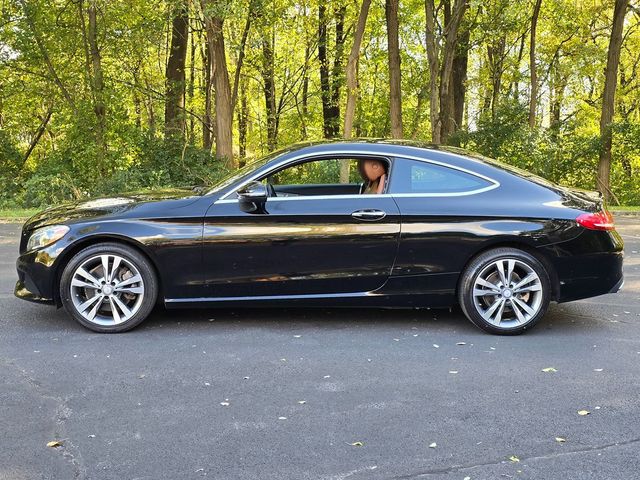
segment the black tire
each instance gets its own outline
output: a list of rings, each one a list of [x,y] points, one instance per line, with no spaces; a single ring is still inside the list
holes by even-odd
[[[93,245],[83,249],[73,256],[65,266],[60,279],[60,296],[62,303],[71,316],[83,326],[95,332],[104,333],[117,333],[131,330],[145,320],[154,308],[158,294],[158,284],[155,273],[148,259],[136,249],[120,243],[106,242]],[[96,299],[91,306],[84,309],[86,316],[78,310],[86,300],[90,301],[95,297]],[[102,267],[102,258],[107,257],[107,271],[106,276]],[[104,282],[110,272],[114,278],[111,282]],[[95,306],[97,310],[91,320],[91,312]],[[94,269],[88,271],[84,269],[95,264]],[[78,281],[84,281],[86,286],[78,286]],[[94,287],[94,280],[98,280],[98,287]],[[130,283],[139,277],[141,281]],[[83,273],[89,273],[90,280]],[[137,290],[138,294],[129,293]],[[78,271],[82,266],[82,274]],[[131,314],[128,318],[127,312]]]
[[[551,285],[546,269],[538,259],[526,251],[514,248],[500,247],[482,253],[473,259],[461,275],[458,287],[458,300],[465,316],[478,327],[492,334],[507,335],[515,335],[520,334],[533,327],[546,313],[551,297]],[[502,280],[507,277],[511,265],[511,281],[507,287]],[[526,278],[533,279],[516,289],[512,289]],[[494,306],[494,301],[503,305]],[[481,285],[476,282],[489,282]],[[487,291],[487,295],[480,294]],[[497,291],[492,287],[498,287]]]

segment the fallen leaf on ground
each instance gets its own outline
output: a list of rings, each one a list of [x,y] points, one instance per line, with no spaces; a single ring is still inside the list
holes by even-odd
[[[349,443],[349,445],[357,447],[362,447],[364,445],[363,442],[359,441],[355,441],[357,442]]]
[[[584,416],[589,414],[591,413],[587,410],[580,410],[576,413],[578,413],[578,415]]]
[[[53,441],[51,441],[47,443],[47,447],[55,448],[58,447],[62,446],[62,442],[57,440]]]
[[[520,462],[520,460],[517,456],[513,455],[508,458],[514,463],[519,462]]]
[[[548,368],[543,368],[542,371],[547,373],[552,372],[558,372],[556,371],[558,370],[553,367],[546,367]]]
[[[430,448],[436,448],[437,446],[436,442],[434,442],[430,444],[429,447]]]
[[[566,442],[566,439],[562,437],[555,437],[555,439],[557,442],[562,443]]]

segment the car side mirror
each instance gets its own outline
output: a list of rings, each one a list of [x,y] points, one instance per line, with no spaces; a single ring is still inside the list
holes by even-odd
[[[268,197],[267,187],[259,181],[252,181],[236,192],[239,200],[239,206],[241,210],[247,213],[266,213],[265,204]]]

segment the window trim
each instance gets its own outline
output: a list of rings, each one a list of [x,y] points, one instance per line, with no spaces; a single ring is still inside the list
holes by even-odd
[[[484,180],[491,184],[486,186],[470,190],[446,192],[425,192],[389,193],[392,195],[398,197],[440,197],[463,196],[479,193],[491,190],[500,186],[500,182],[484,175],[464,168],[450,165],[443,162],[427,159],[421,159],[406,155],[395,157],[400,160],[403,159],[414,161],[420,161],[441,167],[447,169],[455,170]],[[388,187],[392,188],[391,175]]]
[[[394,197],[401,198],[446,197],[468,196],[492,190],[501,186],[499,181],[482,174],[460,167],[448,164],[444,162],[412,155],[400,154],[402,155],[371,154],[357,150],[346,149],[329,153],[303,154],[277,162],[264,172],[253,174],[232,188],[213,203],[237,203],[239,198],[227,198],[244,186],[262,176],[267,176],[277,170],[282,166],[289,164],[293,166],[306,160],[310,161],[333,157],[370,158],[380,158],[390,163],[389,177],[386,188],[387,193],[372,195],[353,194],[286,197],[272,197],[266,201],[280,201],[303,200],[368,198]],[[419,161],[457,170],[481,178],[492,184],[478,189],[462,192],[404,193],[389,193],[394,163],[403,159]]]
[[[346,155],[337,153],[339,154],[320,154],[314,158],[302,157],[298,160],[294,160],[290,165],[285,165],[281,168],[275,170],[270,170],[267,174],[260,179],[260,175],[256,180],[261,180],[286,169],[307,163],[326,160],[342,160],[369,159],[383,161],[388,164],[388,169],[387,174],[388,178],[385,184],[385,193],[386,193],[390,185],[391,172],[393,164],[393,160],[385,155],[360,153],[360,155]],[[313,198],[322,197],[333,197],[344,196],[351,197],[358,194],[344,194],[342,195],[312,195],[304,196],[305,198],[309,197]],[[269,197],[272,198],[288,198],[286,197]]]

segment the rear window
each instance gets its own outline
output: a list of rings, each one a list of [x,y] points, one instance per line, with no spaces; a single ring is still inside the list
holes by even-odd
[[[490,186],[492,183],[475,175],[441,165],[425,162],[403,159],[399,159],[394,164],[391,178],[390,193],[459,193],[470,192]]]

